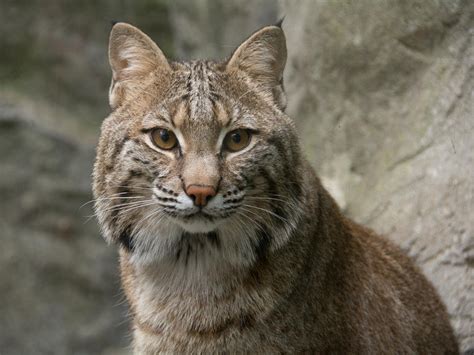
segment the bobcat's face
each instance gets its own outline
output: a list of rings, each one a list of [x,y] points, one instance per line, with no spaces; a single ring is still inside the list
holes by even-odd
[[[250,259],[275,242],[271,234],[279,228],[284,231],[291,229],[299,189],[297,168],[299,153],[293,123],[282,113],[283,97],[281,78],[283,66],[273,52],[282,29],[275,27],[262,30],[245,42],[226,64],[200,61],[188,63],[168,63],[154,43],[142,33],[129,25],[117,24],[112,32],[110,54],[114,76],[111,88],[111,104],[115,111],[104,121],[94,173],[94,190],[97,200],[95,208],[106,239],[121,241],[131,252],[140,254],[153,252],[152,258],[173,256],[178,258],[184,243],[193,244],[210,243],[217,247],[231,249],[232,253],[245,254]],[[268,42],[270,53],[254,53],[262,48],[263,39]]]

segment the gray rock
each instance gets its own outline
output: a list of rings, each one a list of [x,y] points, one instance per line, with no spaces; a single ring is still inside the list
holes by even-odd
[[[2,354],[85,354],[98,353],[110,347],[125,347],[127,326],[123,322],[126,312],[120,290],[114,249],[107,247],[101,238],[95,221],[85,218],[93,213],[90,204],[80,207],[92,198],[90,190],[90,174],[94,152],[91,146],[79,144],[70,138],[51,131],[33,122],[33,118],[24,117],[20,109],[2,102],[0,106],[0,151],[9,153],[0,155],[0,194],[2,201],[0,205],[0,233],[2,244],[0,251],[0,330],[0,348]]]
[[[207,58],[222,59],[230,55],[246,36],[248,36],[260,27],[278,22],[278,6],[276,2],[271,0],[255,0],[251,2],[239,0],[229,1],[217,0],[199,0],[191,2],[184,0],[176,0],[171,3],[170,16],[174,39],[174,51],[177,59],[188,59]]]

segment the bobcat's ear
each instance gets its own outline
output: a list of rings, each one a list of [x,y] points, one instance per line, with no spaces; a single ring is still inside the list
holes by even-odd
[[[241,70],[250,76],[265,91],[271,96],[280,109],[284,110],[286,106],[286,99],[283,87],[283,73],[287,57],[286,40],[283,30],[278,26],[269,26],[263,28],[252,35],[236,49],[227,63],[227,71]]]
[[[109,99],[110,105],[113,109],[121,105],[124,101],[126,97],[133,93],[141,79],[155,69],[161,68],[165,72],[171,69],[169,63],[161,50],[149,37],[134,26],[124,23],[119,22],[113,26],[110,34],[109,43],[109,61],[112,71],[112,81],[109,92]]]

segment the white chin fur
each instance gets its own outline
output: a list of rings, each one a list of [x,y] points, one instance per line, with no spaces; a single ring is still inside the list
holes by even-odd
[[[214,222],[208,221],[203,219],[199,219],[193,218],[194,219],[186,220],[176,220],[175,222],[188,233],[208,233],[216,230],[218,225]]]

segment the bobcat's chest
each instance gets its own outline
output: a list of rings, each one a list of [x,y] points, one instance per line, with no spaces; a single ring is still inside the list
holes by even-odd
[[[161,351],[187,352],[194,351],[198,348],[205,352],[215,349],[230,349],[244,351],[265,345],[265,350],[284,340],[280,335],[279,340],[268,334],[278,334],[265,319],[270,317],[275,308],[275,297],[273,288],[262,288],[257,279],[245,272],[233,269],[223,262],[212,267],[206,267],[200,264],[179,264],[161,264],[152,269],[148,268],[140,268],[130,263],[126,255],[122,255],[122,281],[133,313],[136,344],[140,344],[143,353]]]

